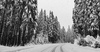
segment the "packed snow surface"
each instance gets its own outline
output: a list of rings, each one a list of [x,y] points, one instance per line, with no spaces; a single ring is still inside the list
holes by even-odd
[[[65,43],[60,43],[58,44],[48,44],[36,45],[24,46],[25,47],[21,46],[17,47],[12,47],[0,46],[0,52],[100,52],[100,48],[95,48],[87,47],[79,46],[75,44]]]

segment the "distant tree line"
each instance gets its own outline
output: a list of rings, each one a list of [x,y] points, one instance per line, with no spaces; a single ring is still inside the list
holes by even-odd
[[[64,27],[61,28],[60,24],[56,15],[55,17],[52,11],[49,12],[49,15],[46,15],[46,10],[41,9],[41,11],[40,11],[37,19],[37,23],[38,25],[36,29],[37,29],[36,32],[38,38],[38,35],[41,35],[41,37],[44,37],[47,38],[48,42],[46,43],[59,43],[72,42],[73,44],[75,36],[75,35],[72,27],[71,29],[69,25],[67,33]],[[43,40],[45,41],[47,39]],[[45,36],[46,36],[47,37],[45,37]]]
[[[37,27],[36,33],[38,34],[43,33],[42,37],[43,36],[47,36],[48,40],[48,42],[50,42],[55,43],[59,38],[59,37],[60,33],[59,35],[60,31],[59,32],[60,28],[60,25],[58,21],[57,16],[55,17],[53,13],[53,12],[50,11],[50,13],[48,17],[46,14],[46,10],[42,11],[44,10],[41,10],[38,16],[37,21],[38,26]]]

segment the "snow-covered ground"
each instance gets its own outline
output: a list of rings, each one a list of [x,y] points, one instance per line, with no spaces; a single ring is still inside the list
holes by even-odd
[[[67,43],[60,43],[58,44],[47,44],[39,45],[35,45],[20,47],[22,46],[18,47],[10,47],[0,46],[0,52],[100,52],[100,48],[95,48],[97,49],[89,47],[84,47],[73,44]]]

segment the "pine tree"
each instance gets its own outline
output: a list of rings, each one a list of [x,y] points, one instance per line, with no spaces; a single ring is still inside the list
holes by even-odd
[[[60,23],[59,22],[57,16],[55,17],[52,11],[50,11],[50,13],[49,13],[49,18],[48,15],[46,15],[46,10],[41,9],[40,13],[40,12],[37,21],[38,26],[37,26],[37,36],[39,35],[41,35],[42,38],[44,37],[48,39],[48,42],[55,43],[58,42],[60,40]],[[44,40],[44,41],[46,41]],[[46,36],[46,37],[45,36]],[[37,37],[38,38],[38,37]]]
[[[37,32],[39,35],[39,32],[43,30],[43,24],[44,20],[43,22],[44,19],[43,14],[43,10],[41,8],[41,10],[38,17],[37,22],[38,26],[37,27]]]
[[[100,1],[98,0],[75,0],[74,3],[75,1],[75,6],[73,10],[73,18],[74,28],[75,32],[82,35],[82,36],[91,35],[95,37],[96,37],[97,33],[98,34],[100,35],[99,30],[100,32],[100,28],[99,25],[100,27],[99,22],[100,21],[99,18],[100,8],[99,10],[100,3],[99,5]]]
[[[66,35],[66,32],[64,26],[63,26],[60,31],[60,40],[63,44],[65,41],[66,36],[65,38]]]
[[[3,6],[1,7],[0,8],[0,15],[1,13],[0,18],[0,22],[1,20],[0,25],[0,44],[9,46],[18,45],[24,45],[29,42],[31,38],[34,34],[33,30],[34,31],[35,30],[36,18],[37,12],[36,14],[37,8],[37,0],[32,1],[34,0],[3,0],[1,1],[0,2],[0,6]]]
[[[74,39],[76,38],[76,35],[74,31],[73,32],[73,27],[68,26],[67,32],[66,33],[65,42],[69,42],[74,43]]]

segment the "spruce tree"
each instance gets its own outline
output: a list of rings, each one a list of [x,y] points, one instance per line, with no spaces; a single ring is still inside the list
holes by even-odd
[[[95,37],[96,37],[97,33],[98,34],[100,35],[99,31],[100,33],[100,24],[99,26],[100,20],[100,1],[98,0],[74,0],[75,4],[75,6],[73,10],[73,20],[74,26],[74,30],[77,34],[81,34],[82,36],[91,35]]]
[[[0,25],[0,44],[10,46],[11,46],[15,45],[13,46],[18,45],[16,46],[20,45],[24,45],[29,42],[32,36],[34,35],[35,37],[34,32],[36,24],[36,19],[37,11],[36,13],[37,9],[37,0],[1,0],[0,3],[0,22],[1,20]]]

